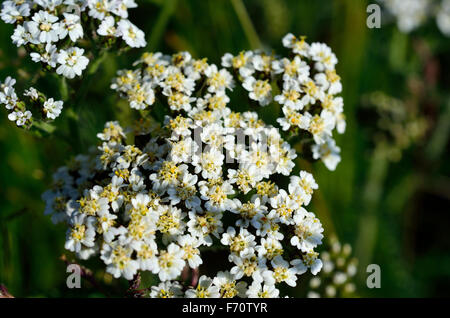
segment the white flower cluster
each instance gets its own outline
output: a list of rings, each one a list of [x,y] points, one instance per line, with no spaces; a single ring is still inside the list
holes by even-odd
[[[109,122],[98,136],[103,144],[89,155],[80,155],[68,166],[60,168],[54,176],[54,187],[43,195],[46,205],[46,213],[52,215],[54,222],[65,221],[69,225],[65,247],[84,260],[98,253],[112,275],[132,279],[138,270],[149,271],[158,276],[161,284],[152,287],[151,297],[181,296],[190,297],[278,297],[280,283],[296,286],[297,277],[309,269],[315,276],[323,265],[314,248],[321,244],[323,228],[316,216],[305,209],[318,186],[311,174],[305,171],[293,174],[295,152],[280,136],[276,128],[265,125],[254,112],[236,113],[225,107],[213,110],[207,107],[193,107],[185,116],[167,117],[163,129],[156,129],[144,122],[135,127],[135,145],[125,145],[124,130],[115,122]],[[212,278],[201,276],[198,285],[185,289],[179,280],[183,270],[195,269],[207,261],[202,253],[211,249],[223,251],[224,265],[229,262],[229,267]]]
[[[327,45],[320,43],[307,44],[304,37],[298,38],[289,33],[283,39],[283,44],[292,50],[293,59],[270,56],[263,53],[248,51],[235,56],[228,53],[222,57],[222,70],[214,64],[209,64],[206,59],[195,59],[187,52],[182,52],[169,57],[160,53],[147,53],[134,64],[140,66],[135,70],[120,70],[111,87],[120,93],[122,97],[127,98],[132,108],[142,110],[154,104],[156,100],[164,100],[172,112],[190,112],[195,104],[198,109],[223,110],[230,101],[227,90],[232,90],[236,79],[241,82],[246,94],[257,105],[266,106],[274,101],[282,106],[282,117],[277,120],[283,130],[292,135],[298,135],[308,142],[314,159],[321,159],[330,170],[334,170],[340,161],[340,150],[332,137],[333,129],[343,134],[346,125],[343,113],[343,99],[337,95],[342,91],[342,85],[335,69],[337,58]],[[273,97],[273,85],[280,85],[280,94]],[[193,94],[201,89],[201,97]]]
[[[17,126],[30,127],[32,123],[32,112],[25,106],[30,105],[34,108],[38,109],[45,120],[54,120],[59,116],[63,107],[63,101],[56,101],[52,98],[47,99],[44,95],[34,88],[32,86],[24,92],[23,96],[30,101],[26,104],[25,102],[18,98],[14,86],[16,84],[16,80],[8,76],[3,84],[0,81],[0,104],[4,104],[6,109],[9,111],[8,119],[16,123]]]
[[[129,47],[142,47],[146,45],[144,33],[128,20],[128,8],[138,7],[133,0],[9,0],[3,2],[0,16],[5,23],[15,24],[15,29],[11,39],[18,47],[25,46],[30,52],[31,59],[35,62],[44,64],[48,69],[56,68],[56,73],[71,79],[76,76],[80,76],[89,63],[89,59],[85,55],[84,49],[77,46],[81,45],[81,41],[85,35],[91,38],[100,36],[113,43],[112,39],[121,38]]]
[[[232,75],[225,69],[218,69],[216,65],[207,63],[206,59],[194,60],[188,52],[183,52],[170,56],[159,53],[144,53],[141,59],[134,64],[141,66],[135,70],[122,70],[118,72],[118,77],[114,79],[111,88],[121,93],[122,96],[128,99],[131,108],[142,110],[154,104],[157,95],[166,100],[170,109],[175,112],[183,111],[188,112],[192,110],[193,104],[200,109],[208,108],[214,110],[221,110],[225,108],[230,99],[226,94],[226,89],[233,89],[234,83]],[[207,94],[200,98],[193,97],[193,93],[198,91],[202,83],[205,83]]]
[[[441,32],[446,36],[450,36],[450,0],[379,0],[397,20],[398,28],[403,32],[408,33],[416,29],[426,22],[428,18],[436,18],[436,23]]]
[[[356,297],[356,287],[353,281],[353,279],[357,272],[358,260],[352,256],[351,258],[352,248],[349,244],[341,244],[335,236],[331,236],[328,241],[329,248],[320,254],[323,262],[323,269],[317,277],[313,277],[309,282],[310,289],[307,295],[309,298],[326,297],[330,298],[339,297]]]
[[[277,119],[282,129],[297,134],[306,133],[314,139],[311,148],[314,159],[321,159],[329,170],[334,170],[340,161],[340,150],[332,137],[332,133],[335,128],[339,134],[345,131],[346,124],[343,109],[344,104],[342,97],[337,96],[342,90],[342,85],[335,69],[338,60],[333,52],[326,44],[320,43],[307,44],[304,37],[297,37],[290,33],[282,39],[283,45],[291,50],[292,58],[279,57],[251,51],[243,52],[236,56],[227,53],[222,59],[222,66],[232,68],[246,90],[250,99],[256,101],[262,106],[266,106],[272,102],[272,97],[273,86],[277,85],[281,92],[273,98],[275,102],[281,105],[283,116]]]

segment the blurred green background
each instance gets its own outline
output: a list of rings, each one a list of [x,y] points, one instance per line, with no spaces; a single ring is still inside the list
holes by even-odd
[[[336,139],[342,150],[342,161],[335,172],[329,172],[320,162],[303,168],[312,169],[319,186],[309,210],[317,213],[324,224],[326,236],[335,232],[341,241],[351,243],[359,260],[358,295],[365,297],[423,297],[450,296],[450,264],[449,209],[450,191],[448,138],[450,118],[450,41],[439,32],[432,21],[410,35],[401,34],[393,23],[374,29],[366,28],[366,9],[370,1],[360,0],[143,0],[138,2],[139,8],[131,11],[131,20],[145,32],[149,43],[147,49],[171,53],[186,49],[195,57],[208,57],[209,61],[219,64],[221,56],[226,52],[237,53],[242,50],[259,48],[284,53],[280,39],[288,32],[306,36],[309,42],[321,41],[331,46],[339,60],[337,70],[342,79],[348,131]],[[100,296],[85,281],[81,290],[69,290],[66,286],[65,264],[58,258],[64,253],[65,229],[63,225],[56,226],[43,214],[44,206],[40,196],[50,183],[52,173],[72,157],[96,144],[96,134],[107,120],[117,119],[124,125],[132,119],[133,114],[108,86],[117,69],[129,67],[144,50],[132,50],[118,57],[109,56],[93,77],[85,102],[75,110],[81,119],[78,125],[79,136],[38,138],[18,128],[7,120],[6,109],[0,110],[0,283],[5,284],[13,295],[24,297]],[[39,67],[11,43],[12,26],[0,22],[0,81],[10,74],[20,82],[16,89],[29,86],[29,78]],[[414,118],[427,123],[427,128],[419,138],[409,138],[395,120],[387,120],[380,129],[380,112],[367,106],[378,103],[371,93],[380,92],[401,102],[404,107],[404,122]],[[381,266],[381,289],[366,288],[366,266],[372,262]],[[68,112],[64,111],[56,123],[59,131],[70,133]],[[57,86],[51,80],[39,84],[46,94],[57,97]],[[395,152],[395,156],[387,156],[386,144]]]

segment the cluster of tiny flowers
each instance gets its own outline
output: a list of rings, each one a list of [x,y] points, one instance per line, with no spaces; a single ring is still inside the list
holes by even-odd
[[[311,174],[305,171],[293,174],[295,152],[281,137],[277,128],[265,125],[254,112],[234,113],[227,107],[212,109],[205,103],[175,117],[167,116],[163,128],[154,127],[143,120],[134,127],[135,145],[126,145],[124,131],[117,122],[109,122],[98,136],[103,143],[88,155],[79,155],[67,166],[61,168],[55,173],[53,188],[43,195],[46,205],[46,213],[51,214],[54,222],[67,222],[68,228],[65,247],[83,260],[98,254],[106,265],[106,270],[117,278],[132,279],[138,270],[149,271],[158,276],[161,283],[151,288],[150,297],[279,297],[278,285],[296,286],[297,277],[309,269],[315,276],[323,266],[315,249],[322,242],[322,225],[315,215],[305,209],[318,186]],[[201,252],[216,249],[224,251],[224,265],[228,262],[228,270],[220,272],[213,278],[201,276],[197,285],[187,288],[180,279],[183,270],[195,269],[207,261]]]
[[[85,50],[80,47],[84,36],[89,39],[100,37],[105,44],[113,45],[115,38],[121,38],[129,47],[142,47],[146,45],[143,32],[128,20],[128,8],[138,7],[133,0],[9,0],[3,2],[0,16],[4,22],[15,25],[15,29],[11,39],[16,46],[25,46],[34,62],[41,63],[48,69],[56,69],[56,73],[71,79],[76,76],[80,76],[89,63],[89,59],[85,55]]]
[[[311,148],[314,159],[321,159],[329,170],[334,170],[340,161],[340,150],[332,137],[333,129],[343,134],[346,125],[343,110],[344,103],[342,97],[337,96],[342,90],[342,85],[336,71],[335,67],[338,61],[335,55],[327,45],[322,43],[307,44],[304,37],[297,37],[290,33],[282,39],[283,45],[291,51],[291,58],[273,56],[251,51],[242,52],[238,55],[234,56],[228,53],[222,59],[222,65],[233,70],[233,72],[248,93],[249,98],[257,102],[261,106],[265,106],[271,103],[272,99],[282,107],[283,116],[277,119],[282,129],[297,134],[305,132],[312,138],[313,142]],[[278,85],[281,92],[273,97],[273,85]]]
[[[450,0],[379,0],[397,20],[398,28],[403,32],[408,33],[416,29],[426,22],[428,18],[436,18],[436,23],[441,32],[446,36],[450,36]]]
[[[32,124],[32,112],[25,107],[28,105],[39,110],[44,120],[54,120],[59,116],[63,107],[63,101],[56,101],[52,98],[47,99],[41,92],[32,87],[24,91],[23,97],[29,100],[27,104],[17,96],[14,86],[16,84],[16,80],[8,76],[3,84],[0,81],[0,105],[2,103],[9,112],[8,119],[16,123],[17,126],[29,128]]]
[[[170,56],[159,53],[146,53],[134,64],[140,66],[135,70],[122,70],[118,72],[118,77],[114,79],[111,88],[119,92],[123,97],[128,99],[131,108],[140,110],[145,109],[154,104],[156,99],[160,97],[166,101],[171,111],[176,112],[190,112],[195,105],[200,109],[209,109],[214,112],[224,110],[230,100],[226,94],[226,90],[231,90],[234,85],[233,77],[227,70],[218,68],[215,64],[208,64],[207,59],[193,59],[188,52],[181,52]],[[194,92],[198,92],[203,85],[205,94],[200,98],[194,97]]]
[[[329,249],[321,253],[321,258],[323,262],[323,269],[317,277],[313,277],[309,282],[309,291],[307,296],[311,298],[324,297],[332,298],[351,297],[356,297],[356,288],[353,279],[357,272],[357,266],[358,262],[356,258],[351,257],[352,249],[349,244],[341,244],[336,237],[330,237],[328,245],[329,245]]]
[[[206,59],[195,59],[187,52],[182,52],[169,57],[160,53],[146,53],[134,64],[140,66],[136,70],[120,70],[111,87],[129,101],[130,107],[140,110],[146,109],[158,100],[165,100],[172,112],[190,112],[195,105],[199,109],[207,109],[211,111],[223,110],[231,100],[226,92],[234,88],[236,80],[240,81],[251,102],[264,107],[274,101],[282,106],[282,117],[277,120],[283,131],[295,135],[305,134],[305,141],[311,140],[309,144],[314,159],[321,159],[330,170],[334,170],[340,160],[340,150],[332,136],[333,129],[343,134],[346,125],[343,113],[343,99],[337,95],[342,91],[342,85],[335,69],[337,58],[327,45],[320,43],[307,44],[304,38],[297,38],[289,33],[283,39],[283,44],[292,51],[292,59],[280,58],[253,51],[242,52],[236,56],[227,53],[222,58],[222,70],[216,64],[209,64]],[[280,94],[273,97],[273,85],[280,85]],[[199,97],[193,93],[199,91],[200,86],[203,94]]]

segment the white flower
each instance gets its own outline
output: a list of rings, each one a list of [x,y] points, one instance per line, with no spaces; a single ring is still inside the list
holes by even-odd
[[[43,10],[41,10],[33,14],[32,21],[26,22],[26,27],[31,34],[33,38],[38,39],[42,43],[57,42],[61,33],[61,26],[57,22],[59,18]]]
[[[311,79],[309,79],[304,82],[302,86],[302,90],[306,93],[302,98],[302,103],[305,105],[311,104],[312,105],[316,103],[318,101],[323,102],[323,101],[325,97],[325,93],[323,87],[318,86],[318,84]]]
[[[106,123],[105,124],[104,129],[102,133],[97,133],[97,138],[101,139],[103,141],[112,141],[110,140],[125,138],[125,136],[124,132],[122,128],[117,121],[110,121]]]
[[[310,124],[308,129],[313,136],[314,140],[318,145],[324,143],[327,137],[332,135],[332,131],[336,124],[336,120],[332,113],[326,110],[323,110],[320,116],[316,115],[311,118]]]
[[[179,276],[186,262],[183,260],[184,252],[177,244],[171,243],[168,247],[166,251],[161,251],[158,260],[159,267],[158,276],[161,281],[172,280]]]
[[[211,235],[218,238],[221,236],[218,234],[223,232],[222,223],[221,221],[222,215],[221,213],[206,212],[205,214],[198,214],[194,212],[189,212],[189,220],[187,224],[189,233],[198,238],[202,245],[210,246],[213,244]]]
[[[111,16],[109,16],[102,20],[97,30],[97,33],[102,36],[106,36],[117,37],[118,35],[117,30],[115,26],[115,19]]]
[[[89,190],[85,190],[85,195],[80,198],[79,202],[80,206],[79,210],[83,214],[91,216],[95,216],[98,212],[103,211],[107,212],[109,208],[108,199],[104,198],[100,196],[103,191],[103,188],[97,185]]]
[[[139,268],[138,262],[131,257],[133,250],[130,246],[120,244],[120,241],[115,241],[109,244],[105,243],[102,248],[101,253],[101,258],[107,266],[107,272],[111,274],[116,278],[123,277],[129,280],[133,278]]]
[[[98,0],[91,0],[86,2],[89,8],[89,16],[90,16],[96,19],[103,20],[107,14],[112,8],[113,3],[112,1]]]
[[[265,281],[268,285],[273,285],[276,283],[284,282],[288,285],[292,287],[296,287],[297,275],[296,277],[297,272],[295,268],[291,268],[288,262],[283,259],[279,254],[270,262],[274,270],[266,270],[263,274]]]
[[[192,175],[188,173],[184,173],[183,177],[179,184],[173,187],[169,188],[167,192],[171,200],[172,204],[176,204],[180,202],[180,201],[184,201],[186,208],[194,210],[201,210],[200,206],[201,202],[200,198],[195,194],[197,194],[197,190],[195,186],[197,182],[198,177],[196,175]]]
[[[83,55],[84,50],[77,47],[73,47],[66,50],[60,50],[57,61],[61,65],[57,69],[57,73],[71,79],[75,77],[75,75],[80,76],[82,72],[87,66],[89,62],[88,58]]]
[[[130,103],[130,107],[136,109],[144,109],[153,104],[155,101],[154,91],[153,90],[150,83],[145,83],[144,85],[140,86],[135,86],[131,88],[131,89],[127,91],[128,97]]]
[[[280,105],[284,105],[290,109],[297,111],[299,111],[303,109],[305,105],[304,104],[302,100],[301,98],[300,100],[301,93],[299,89],[293,85],[291,85],[284,88],[282,94],[275,96],[274,100],[280,104]]]
[[[33,61],[38,63],[41,62],[47,64],[52,67],[55,67],[58,57],[57,48],[56,46],[51,44],[52,43],[47,43],[45,47],[45,52],[44,52],[40,54],[36,52],[29,53]]]
[[[233,78],[231,74],[227,70],[223,69],[219,70],[216,65],[212,64],[212,65],[208,66],[205,72],[206,77],[207,75],[208,91],[211,93],[222,91],[226,89],[232,90],[234,86]]]
[[[0,102],[1,104],[5,104],[6,109],[10,110],[15,108],[18,101],[18,98],[14,88],[15,80],[10,77],[8,77],[4,83],[0,85]]]
[[[273,55],[269,55],[262,53],[258,53],[260,54],[254,54],[252,58],[251,57],[251,62],[254,69],[260,72],[263,72],[267,74],[270,74],[272,70],[272,63],[274,59]]]
[[[24,91],[24,96],[30,97],[31,99],[35,101],[39,98],[39,94],[37,90],[35,88],[31,87],[30,88]]]
[[[69,4],[74,4],[70,2],[73,1],[78,1],[76,0],[36,0],[32,1],[34,2],[40,6],[45,9],[48,9],[48,11],[54,11],[56,7],[60,5],[64,2],[66,2]]]
[[[246,291],[247,283],[241,281],[237,282],[234,276],[227,271],[225,272],[219,271],[216,276],[213,280],[213,284],[218,287],[220,296],[222,298],[230,298],[239,297],[244,298],[246,295]]]
[[[222,235],[221,243],[230,246],[230,251],[241,257],[245,257],[254,254],[254,248],[256,244],[255,240],[255,236],[254,236],[249,232],[245,229],[241,228],[238,235],[233,227],[228,227],[227,232]]]
[[[5,79],[4,83],[0,83],[0,89],[3,90],[7,89],[8,88],[13,89],[15,84],[16,84],[16,79],[13,78],[9,76]]]
[[[208,210],[216,212],[220,212],[233,209],[234,208],[234,204],[233,200],[229,199],[228,196],[234,194],[235,192],[233,188],[229,182],[225,182],[221,184],[209,184],[202,180],[199,184],[201,196],[201,199],[207,200],[205,206]]]
[[[240,75],[245,78],[251,75],[255,71],[252,62],[253,52],[249,51],[245,51],[234,57],[231,53],[227,53],[221,58],[222,66],[227,68],[232,67],[237,70],[239,70]]]
[[[261,180],[262,177],[257,168],[256,165],[249,164],[245,164],[237,170],[233,169],[229,169],[228,172],[229,183],[236,184],[243,193],[246,194],[254,188],[257,182]]]
[[[79,16],[75,14],[63,13],[64,17],[64,18],[61,22],[61,26],[60,33],[59,35],[60,39],[64,39],[68,34],[71,40],[71,41],[76,42],[77,40],[78,39],[83,37],[83,29],[81,24],[80,23],[80,18]]]
[[[296,83],[302,84],[304,82],[309,78],[310,73],[310,69],[309,65],[298,56],[295,56],[292,61],[286,58],[279,60],[274,60],[272,63],[272,67],[275,74],[283,73],[283,80],[289,84],[287,85],[292,85]]]
[[[34,42],[34,41],[31,34],[25,27],[21,25],[17,25],[12,36],[11,37],[13,44],[14,44],[19,47],[20,46],[24,45],[30,42]]]
[[[165,281],[160,283],[159,284],[159,285],[151,287],[150,297],[153,298],[175,298],[183,296],[182,287],[178,281],[170,282],[172,281]]]
[[[219,298],[220,294],[219,293],[219,288],[216,286],[212,284],[214,280],[204,275],[199,278],[198,286],[194,289],[188,289],[186,292],[186,297],[189,298]]]
[[[143,31],[138,28],[133,24],[129,21],[125,19],[123,19],[118,22],[117,30],[123,39],[130,47],[137,48],[146,46],[145,35]]]
[[[2,9],[0,13],[0,17],[4,22],[9,24],[13,24],[21,20],[25,17],[28,17],[30,14],[30,7],[28,3],[24,3],[19,5],[17,5],[12,1],[4,1]]]
[[[95,226],[96,219],[93,217],[85,215],[86,214],[77,213],[71,217],[70,222],[71,228],[67,231],[66,238],[65,248],[73,252],[80,252],[83,246],[86,247],[93,247],[94,245],[95,233],[96,235],[94,224]]]
[[[327,45],[323,43],[312,43],[310,47],[309,53],[313,61],[316,61],[316,68],[318,71],[329,70],[334,69],[338,61],[335,55]]]
[[[98,221],[97,227],[97,231],[98,233],[103,235],[103,237],[107,243],[110,243],[113,239],[116,233],[115,230],[114,226],[116,222],[117,216],[118,215],[112,214],[106,210],[102,210],[97,213],[98,215],[97,221]]]
[[[331,138],[327,138],[325,143],[318,145],[316,144],[312,146],[313,159],[321,159],[322,161],[329,170],[334,171],[337,165],[341,160],[340,153],[340,147],[336,146],[335,140]]]
[[[304,256],[303,254],[303,259],[295,259],[290,262],[296,269],[298,273],[304,273],[308,267],[309,268],[310,268],[312,274],[315,275],[321,270],[323,265],[322,261],[318,258],[318,253],[311,250],[312,251],[308,251]]]
[[[263,215],[267,215],[267,207],[260,204],[260,198],[254,197],[250,202],[244,203],[237,199],[234,200],[236,206],[230,211],[237,214],[240,216],[240,219],[235,222],[236,226],[246,228],[248,227],[250,223],[256,228],[258,228],[259,224],[257,220]]]
[[[159,214],[159,219],[157,222],[157,227],[160,232],[164,234],[163,236],[163,240],[171,240],[173,236],[179,235],[183,233],[186,225],[183,220],[186,215],[187,214],[180,209],[173,206],[161,206],[159,210],[160,216]]]
[[[284,117],[278,118],[277,121],[281,126],[284,131],[288,130],[292,127],[297,127],[306,130],[310,128],[311,120],[312,116],[307,112],[303,113],[303,114],[295,110],[296,109],[286,105],[283,108]]]
[[[281,222],[288,225],[294,223],[293,218],[294,213],[299,207],[297,202],[291,198],[285,190],[281,189],[278,195],[270,199],[270,203],[274,210],[272,210],[277,216]]]
[[[274,285],[266,284],[259,282],[254,281],[251,285],[250,285],[246,294],[247,294],[248,298],[278,298],[279,296],[279,291]]]
[[[202,177],[206,179],[211,179],[219,177],[222,172],[222,165],[225,157],[218,149],[213,148],[208,151],[205,151],[198,156],[194,154],[192,163],[195,167],[195,173],[201,173]]]
[[[241,279],[243,276],[250,277],[255,281],[261,282],[263,281],[262,272],[267,269],[264,263],[264,259],[260,259],[253,254],[243,257],[233,254],[229,254],[229,261],[234,263],[236,265],[230,269],[230,273],[237,279]]]
[[[309,44],[305,42],[306,37],[303,36],[299,38],[295,37],[292,33],[289,33],[283,37],[282,42],[285,47],[292,49],[293,52],[301,56],[308,56],[309,46]]]
[[[310,251],[318,245],[322,243],[323,233],[323,228],[319,220],[313,214],[309,213],[298,213],[294,216],[295,228],[294,235],[291,239],[291,244],[299,249],[304,252]]]
[[[190,235],[183,235],[185,236],[180,236],[177,241],[177,242],[182,249],[184,253],[183,259],[185,259],[188,263],[190,267],[194,269],[199,267],[203,262],[200,256],[200,252],[198,248],[200,244],[199,240],[194,237]]]
[[[114,3],[113,2],[113,7],[109,10],[113,13],[123,18],[127,18],[128,16],[128,11],[126,11],[130,8],[136,8],[137,6],[136,2],[133,0],[122,0]]]
[[[254,100],[258,101],[261,106],[265,106],[269,104],[273,98],[271,93],[272,89],[270,83],[266,80],[257,80],[253,77],[249,75],[244,81],[242,85],[246,90],[250,92],[249,97]]]
[[[300,171],[299,176],[290,176],[289,192],[292,194],[296,192],[296,188],[301,188],[304,201],[303,199],[303,203],[306,207],[310,203],[312,195],[314,190],[318,189],[318,185],[315,180],[312,174],[305,171]]]
[[[272,210],[268,215],[264,215],[260,217],[254,221],[258,223],[257,228],[257,235],[263,237],[267,236],[268,238],[276,240],[280,240],[280,241],[284,239],[284,235],[280,231],[280,219],[277,215],[276,211]]]
[[[332,100],[333,96],[342,92],[342,84],[340,80],[340,76],[337,75],[335,70],[326,70],[325,73],[317,73],[314,77],[316,84],[324,91],[325,91],[332,96],[328,98]],[[339,110],[342,111],[343,109],[343,102],[342,97],[338,97],[342,100],[339,101],[340,106],[341,106]],[[321,106],[326,106],[325,104]]]
[[[54,101],[54,99],[52,97],[44,102],[43,109],[44,107],[44,113],[46,113],[47,118],[55,120],[53,119],[55,119],[59,116],[63,107],[63,102],[61,101]]]
[[[191,110],[191,103],[195,101],[196,99],[194,98],[179,92],[170,92],[168,95],[168,103],[171,109],[177,111],[184,110],[188,112]]]
[[[156,274],[159,270],[158,255],[157,257],[158,252],[158,248],[156,243],[152,240],[147,240],[139,244],[137,251],[137,260],[139,263],[139,269],[151,271]]]
[[[180,181],[178,177],[182,175],[183,172],[187,170],[187,166],[183,164],[179,166],[170,160],[166,160],[159,164],[157,172],[150,175],[149,177],[152,182],[153,180],[153,187],[152,185],[153,190],[161,194],[167,191],[169,187],[178,185]]]
[[[258,252],[258,257],[263,258],[268,258],[266,259],[271,260],[275,257],[280,255],[284,252],[283,247],[280,241],[272,237],[267,237],[269,238],[261,238],[261,245],[256,246],[255,250]]]
[[[191,95],[194,88],[195,84],[194,80],[185,76],[181,70],[177,67],[173,66],[168,66],[164,73],[164,80],[157,84],[163,88],[163,94],[166,96],[170,96],[174,90],[187,95]]]
[[[32,115],[30,111],[24,111],[26,112],[18,111],[14,111],[8,115],[8,119],[11,121],[15,121],[17,126],[22,126],[24,125],[31,119]]]

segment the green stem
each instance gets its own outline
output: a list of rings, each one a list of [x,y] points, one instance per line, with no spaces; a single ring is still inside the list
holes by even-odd
[[[104,60],[105,60],[107,56],[107,52],[103,51],[98,57],[98,58],[93,61],[87,70],[86,75],[83,79],[82,85],[76,93],[75,101],[72,106],[72,111],[69,115],[74,119],[78,120],[79,118],[78,114],[74,111],[79,111],[79,107],[81,103],[84,99],[92,83],[93,78]]]
[[[65,102],[67,101],[69,96],[68,89],[67,81],[65,77],[56,75],[58,78],[60,95],[62,100]]]
[[[107,56],[108,55],[106,50],[104,51],[102,51],[99,55],[91,64],[88,69],[87,75],[91,75],[95,74],[102,63],[106,58]]]
[[[55,130],[55,126],[51,124],[47,123],[43,121],[34,121],[33,123],[33,127],[38,131],[45,134],[52,134]]]
[[[231,0],[231,3],[237,15],[241,25],[247,38],[252,49],[258,49],[262,48],[261,42],[246,9],[242,1],[243,0]]]
[[[81,86],[75,95],[75,100],[70,107],[66,110],[69,122],[69,132],[70,136],[73,141],[72,145],[76,151],[80,151],[82,147],[82,141],[79,129],[80,114],[80,105],[85,99],[96,73],[104,60],[105,60],[107,56],[107,52],[103,51],[90,65],[82,82]]]
[[[389,164],[388,160],[377,152],[375,152],[372,157],[367,178],[367,182],[364,188],[362,196],[362,201],[364,205],[364,211],[360,214],[359,231],[355,251],[356,257],[358,258],[362,268],[366,268],[372,260],[377,237],[378,227],[378,217],[377,213],[378,205],[380,201],[384,184],[386,179]],[[366,275],[365,270],[358,271],[361,279]]]
[[[72,145],[75,151],[78,152],[80,151],[82,147],[81,142],[81,138],[79,128],[79,118],[78,113],[76,113],[73,108],[69,109],[67,113],[68,117],[69,135],[70,139],[73,140]]]
[[[445,148],[448,142],[450,127],[450,98],[446,104],[445,109],[443,113],[440,117],[430,141],[427,147],[427,153],[429,158],[433,161],[441,157],[442,152]]]
[[[159,43],[168,23],[170,18],[174,12],[177,4],[177,0],[165,0],[164,5],[157,19],[155,26],[154,26],[147,44],[146,51],[154,51],[158,47]]]

